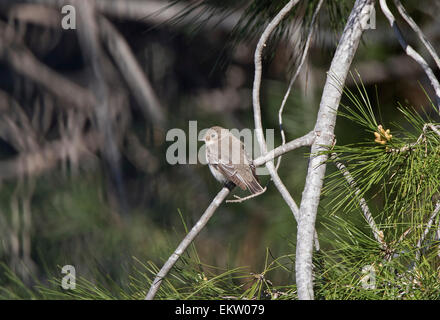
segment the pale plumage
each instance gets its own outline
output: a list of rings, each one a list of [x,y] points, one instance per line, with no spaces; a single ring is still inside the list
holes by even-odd
[[[243,143],[226,129],[216,126],[207,130],[204,138],[206,146],[206,156],[211,172],[217,180],[223,183],[230,181],[244,190],[248,189],[253,194],[264,192],[257,179],[255,172],[255,167],[246,153]]]

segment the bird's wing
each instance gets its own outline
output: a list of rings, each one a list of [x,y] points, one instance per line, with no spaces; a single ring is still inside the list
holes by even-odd
[[[239,174],[237,169],[235,165],[221,161],[218,162],[218,163],[214,165],[216,169],[222,173],[225,177],[227,180],[232,181],[235,185],[239,186],[242,190],[246,190],[246,188],[247,184],[245,179]]]
[[[251,158],[250,159],[245,150],[244,145],[239,139],[230,135],[227,140],[223,140],[221,147],[230,152],[219,152],[219,155],[215,164],[215,168],[222,173],[225,178],[238,186],[243,190],[247,189],[252,193],[258,193],[264,190],[263,189],[256,178],[255,171],[255,167]],[[237,148],[232,145],[238,146],[239,153],[237,153]],[[235,153],[231,152],[235,149]]]

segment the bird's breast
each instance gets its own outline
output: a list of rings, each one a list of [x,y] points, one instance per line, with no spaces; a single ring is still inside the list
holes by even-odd
[[[212,174],[219,182],[223,183],[227,182],[227,180],[221,172],[216,169],[214,165],[209,164],[209,167]]]

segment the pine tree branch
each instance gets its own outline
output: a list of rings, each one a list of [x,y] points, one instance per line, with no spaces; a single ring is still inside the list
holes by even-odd
[[[311,148],[311,154],[300,209],[300,220],[298,226],[296,254],[296,279],[299,299],[314,299],[312,260],[314,231],[318,207],[326,169],[326,162],[328,154],[321,152],[326,150],[326,146],[330,146],[334,138],[334,129],[336,121],[336,115],[342,93],[340,84],[344,84],[363,32],[362,26],[366,24],[374,7],[374,0],[357,0],[354,5],[345,27],[333,58],[323,91],[315,129],[317,136]]]
[[[88,90],[82,87],[58,73],[39,61],[27,47],[15,37],[13,30],[0,22],[0,60],[10,66],[14,71],[31,80],[44,88],[62,101],[66,101],[69,105],[81,110],[88,111],[96,102],[95,96]],[[58,104],[62,106],[65,104]]]
[[[388,8],[386,0],[380,0],[380,4],[382,11],[388,20],[401,46],[408,56],[415,60],[422,68],[430,81],[435,93],[436,97],[436,104],[439,111],[440,111],[440,84],[432,70],[428,64],[422,56],[414,49],[407,43],[401,31],[398,26],[392,13]]]
[[[423,127],[422,132],[419,136],[416,142],[405,145],[403,147],[397,148],[386,148],[386,152],[393,153],[400,153],[407,152],[412,150],[423,141],[426,142],[426,132],[428,128],[429,128],[440,137],[440,132],[434,124],[430,123],[426,123]]]
[[[202,4],[191,10],[188,10],[188,5],[180,3],[171,3],[167,1],[149,0],[86,0],[94,3],[99,12],[108,16],[119,19],[132,20],[141,23],[147,23],[157,25],[166,25],[175,28],[180,28],[189,25],[195,21],[204,21],[201,25],[207,29],[218,28],[229,32],[233,30],[240,18],[240,13],[233,12],[225,16],[221,14],[212,13],[210,7]],[[59,7],[70,3],[68,0],[0,0],[0,4],[34,3]]]
[[[419,39],[425,46],[428,51],[434,60],[439,70],[440,70],[440,59],[432,45],[423,32],[420,28],[408,13],[405,8],[401,3],[400,0],[393,0],[395,5],[397,8],[400,14],[410,26],[416,34]]]
[[[363,213],[364,217],[369,225],[372,231],[375,238],[382,250],[386,250],[388,246],[387,245],[384,239],[383,231],[380,231],[376,224],[369,208],[366,201],[363,197],[358,197],[361,191],[356,182],[344,164],[341,162],[336,153],[332,153],[331,158],[335,163],[336,167],[340,170],[348,184],[350,188],[354,190],[355,196],[359,198],[359,204]]]
[[[304,146],[311,146],[316,136],[314,131],[312,131],[299,138],[293,140],[285,144],[279,146],[254,160],[253,159],[253,164],[258,167],[263,165],[271,160],[276,158],[288,152]]]
[[[429,219],[425,229],[422,235],[418,241],[416,247],[418,248],[417,249],[415,258],[417,262],[420,258],[421,254],[422,244],[430,230],[433,224],[435,219],[440,211],[440,201],[438,201],[434,210]]]
[[[78,158],[84,157],[92,154],[97,151],[102,144],[101,136],[97,131],[92,131],[80,136],[69,138],[64,138],[54,141],[48,142],[35,151],[24,152],[12,159],[0,161],[0,180],[10,179],[25,175],[36,175],[53,168],[59,161],[64,159],[70,154],[76,154]]]
[[[304,49],[301,55],[300,61],[295,72],[290,80],[288,88],[284,96],[278,113],[279,125],[282,140],[282,144],[285,144],[286,140],[285,134],[283,126],[283,121],[282,116],[284,109],[286,103],[292,89],[293,85],[302,69],[303,65],[306,60],[309,51],[312,38],[315,28],[315,22],[324,1],[325,0],[320,0],[313,14],[310,24],[309,28],[309,32],[307,36],[307,40],[306,40]],[[278,171],[281,161],[282,157],[278,157],[276,168]]]
[[[438,242],[440,242],[440,219],[439,219],[437,228],[436,237]],[[440,259],[440,245],[438,245],[437,254]]]
[[[164,122],[165,118],[162,107],[157,96],[154,91],[151,84],[139,64],[125,39],[121,35],[111,22],[101,15],[99,18],[99,27],[101,35],[108,49],[125,80],[132,92],[147,119],[151,119],[154,123],[159,124]]]
[[[110,91],[104,72],[104,67],[103,62],[105,57],[103,53],[99,36],[99,27],[97,21],[98,16],[93,1],[90,2],[81,0],[68,0],[76,7],[78,14],[78,38],[82,54],[85,61],[90,70],[90,86],[95,94],[97,102],[93,107],[95,121],[97,128],[102,135],[103,139],[103,144],[100,149],[104,162],[110,169],[111,180],[115,185],[119,201],[125,201],[123,194],[121,163],[121,157],[117,142],[116,132],[114,130],[111,106]]]
[[[437,128],[440,126],[437,126],[431,123],[429,123],[425,125],[427,126],[440,137],[440,130]]]
[[[177,248],[164,265],[158,273],[153,281],[149,290],[144,300],[153,300],[163,280],[180,257],[191,243],[204,227],[220,205],[226,198],[230,191],[227,187],[224,187],[216,196],[198,221],[193,227],[190,231],[181,242]]]
[[[285,5],[266,27],[261,36],[257,44],[254,57],[255,70],[253,88],[253,106],[255,130],[258,143],[263,156],[267,155],[267,145],[263,133],[261,114],[260,95],[262,72],[262,57],[263,51],[270,36],[284,18],[300,0],[291,0]],[[292,197],[279,176],[272,161],[266,162],[266,167],[270,174],[274,184],[289,207],[297,221],[299,220],[299,209]]]

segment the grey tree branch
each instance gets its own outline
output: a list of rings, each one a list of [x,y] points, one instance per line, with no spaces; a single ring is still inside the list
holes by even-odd
[[[78,157],[84,157],[90,155],[100,147],[101,143],[100,135],[96,132],[90,132],[80,137],[69,138],[63,138],[59,140],[48,142],[36,151],[22,153],[18,156],[8,160],[4,160],[0,162],[0,181],[26,175],[37,175],[52,168],[61,160],[67,157],[70,153],[74,153],[78,155]]]
[[[21,152],[24,151],[34,150],[38,148],[38,142],[37,135],[27,115],[20,104],[6,92],[0,89],[0,108],[3,111],[9,111],[4,113],[0,119],[0,136],[17,150]],[[7,113],[12,112],[12,116]]]
[[[106,18],[101,16],[99,19],[99,26],[101,35],[109,51],[128,85],[147,119],[151,119],[155,123],[159,124],[164,122],[165,118],[163,113],[163,109],[148,79],[137,61],[128,44],[115,27]]]
[[[299,138],[295,139],[272,150],[252,161],[256,167],[263,165],[272,159],[280,156],[283,154],[303,146],[311,146],[315,138],[315,133],[316,132],[312,131]]]
[[[422,244],[430,230],[433,224],[435,219],[440,211],[440,202],[439,200],[436,204],[435,208],[429,219],[425,229],[417,243],[416,247],[417,247],[416,255],[415,257],[416,261],[420,260]]]
[[[230,191],[227,187],[224,187],[216,196],[198,221],[193,227],[190,231],[181,242],[177,248],[164,265],[158,273],[153,281],[149,290],[145,298],[147,300],[153,300],[163,280],[168,273],[177,261],[194,239],[200,232],[204,227],[220,205],[226,198]]]
[[[439,241],[440,243],[440,219],[439,219],[437,228],[436,237],[437,241]],[[437,254],[440,259],[440,246],[439,244]]]
[[[416,142],[405,145],[403,147],[397,148],[388,148],[387,147],[386,152],[395,153],[401,153],[411,151],[411,150],[422,142],[426,142],[426,137],[427,129],[429,128],[435,133],[440,136],[440,132],[437,128],[436,126],[431,123],[425,123],[423,127],[422,132],[419,136]]]
[[[97,21],[97,13],[95,10],[94,3],[81,0],[70,0],[76,7],[78,11],[78,36],[83,55],[91,69],[91,86],[97,98],[97,102],[94,106],[94,114],[98,130],[102,134],[104,143],[101,147],[101,151],[106,165],[110,166],[110,171],[120,200],[124,201],[122,182],[122,175],[120,165],[121,158],[116,137],[116,133],[113,127],[113,122],[110,105],[114,103],[110,98],[110,90],[103,72],[104,68],[103,65],[104,57],[99,39],[99,30]]]
[[[430,81],[435,93],[436,97],[436,104],[439,111],[440,109],[440,84],[432,70],[428,64],[422,56],[407,43],[403,35],[398,26],[392,13],[388,8],[386,0],[380,0],[381,9],[384,14],[388,20],[401,46],[408,56],[415,60],[422,68]]]
[[[287,90],[284,96],[280,107],[278,116],[279,122],[280,131],[281,131],[282,144],[285,144],[286,140],[282,120],[282,114],[284,110],[285,105],[292,89],[293,85],[302,69],[303,65],[307,58],[312,38],[315,28],[315,22],[324,1],[325,0],[320,0],[313,14],[310,24],[309,28],[309,32],[307,38],[304,49],[301,55],[300,61],[294,74],[291,79]],[[278,170],[282,157],[279,157],[277,162],[276,169]]]
[[[227,16],[212,13],[207,6],[201,5],[188,12],[187,5],[180,3],[175,3],[171,5],[168,1],[148,0],[93,0],[97,10],[101,13],[109,16],[121,19],[134,20],[138,22],[151,23],[156,25],[165,24],[177,28],[182,27],[195,21],[203,21],[203,26],[209,29],[216,27],[231,32],[241,17],[239,13],[231,13]],[[0,0],[0,4],[32,3],[56,6],[67,4],[66,0]],[[86,1],[92,2],[92,0]]]
[[[86,89],[69,80],[40,62],[22,43],[18,42],[15,38],[10,39],[13,36],[12,31],[2,24],[0,24],[0,59],[6,63],[18,73],[26,77],[41,86],[61,100],[66,102],[75,107],[82,110],[86,110],[96,103],[94,95]]]
[[[337,111],[342,93],[339,83],[344,83],[357,48],[363,31],[362,27],[368,20],[374,5],[374,0],[356,0],[343,32],[331,64],[323,91],[315,129],[317,136],[311,147],[311,155],[304,189],[300,209],[300,219],[298,226],[296,257],[296,279],[299,299],[314,299],[313,286],[312,261],[313,243],[315,224],[322,186],[326,170],[326,162],[328,155],[322,152],[333,142]]]
[[[394,0],[394,3],[398,10],[400,14],[410,26],[416,34],[419,39],[424,45],[434,60],[439,70],[440,70],[440,59],[438,55],[432,45],[423,32],[420,28],[408,13],[405,8],[401,3],[400,0]]]
[[[254,57],[255,70],[253,88],[253,99],[254,121],[257,140],[263,156],[267,155],[267,147],[263,132],[261,115],[260,94],[262,71],[262,56],[263,50],[271,34],[285,17],[300,0],[291,0],[285,5],[266,27],[257,44]],[[275,185],[292,212],[297,222],[299,218],[299,210],[297,205],[278,175],[272,160],[265,163],[268,170]]]
[[[360,197],[359,200],[359,204],[365,218],[371,229],[376,240],[381,248],[381,249],[385,250],[387,249],[387,245],[384,239],[383,231],[380,231],[376,224],[368,206],[364,198]],[[336,153],[332,153],[331,158],[335,163],[336,167],[340,170],[349,185],[349,187],[353,189],[357,198],[361,192],[361,191],[356,182],[344,164],[341,162]]]
[[[440,126],[436,126],[431,123],[429,123],[425,125],[427,126],[440,137],[440,130],[437,128]]]

